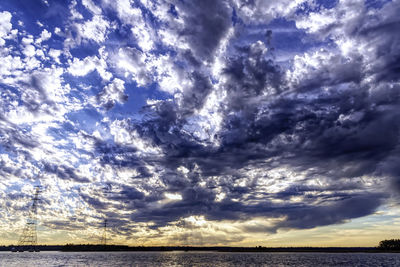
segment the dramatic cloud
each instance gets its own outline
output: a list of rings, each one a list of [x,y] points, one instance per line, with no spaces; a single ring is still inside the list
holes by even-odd
[[[372,214],[382,206],[397,199],[400,186],[399,132],[400,128],[400,36],[397,32],[400,25],[400,1],[312,1],[168,1],[83,1],[45,5],[40,1],[32,1],[32,8],[43,10],[36,13],[28,10],[28,5],[10,1],[0,4],[0,53],[3,60],[0,67],[0,153],[1,195],[14,199],[15,203],[3,201],[2,205],[20,217],[6,217],[23,224],[22,209],[34,185],[43,185],[42,223],[56,232],[69,230],[71,240],[96,239],[96,231],[102,219],[109,218],[113,239],[131,243],[135,238],[146,244],[175,242],[203,245],[248,242],[248,233],[276,233],[281,229],[306,229],[341,223]]]

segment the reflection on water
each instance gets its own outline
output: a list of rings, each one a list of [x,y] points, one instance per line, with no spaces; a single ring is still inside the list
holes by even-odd
[[[193,266],[211,266],[215,267],[224,266],[400,266],[400,254],[392,253],[240,253],[218,252],[49,252],[31,253],[27,252],[23,253],[0,252],[0,267],[26,266],[113,266]]]

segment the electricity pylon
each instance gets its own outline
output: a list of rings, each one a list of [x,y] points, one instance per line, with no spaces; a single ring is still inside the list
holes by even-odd
[[[101,240],[101,245],[106,246],[107,244],[107,219],[104,220],[104,225],[103,232]]]
[[[39,195],[41,191],[39,186],[36,186],[35,189],[32,206],[30,207],[26,224],[20,237],[18,244],[18,251],[24,251],[26,248],[30,251],[38,251],[36,247],[37,245],[37,208],[39,199]]]

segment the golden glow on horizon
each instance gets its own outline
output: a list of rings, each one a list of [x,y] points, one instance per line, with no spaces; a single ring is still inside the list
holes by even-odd
[[[111,230],[107,233],[109,244],[122,244],[134,246],[187,246],[211,246],[215,245],[228,246],[257,246],[276,247],[299,246],[330,247],[342,247],[375,246],[383,239],[400,238],[400,232],[400,209],[396,207],[388,207],[368,216],[352,220],[343,224],[332,225],[308,229],[282,229],[275,233],[261,232],[261,229],[273,226],[275,222],[284,218],[273,219],[257,218],[246,221],[207,221],[204,216],[190,216],[158,229],[147,228],[153,223],[131,223],[132,234],[130,236],[116,235]],[[38,232],[38,243],[51,245],[71,243],[80,244],[99,244],[103,228],[88,227],[84,229],[77,230],[71,225],[70,229],[60,230],[49,229],[39,223]],[[13,225],[1,225],[1,229],[8,229],[0,234],[0,245],[9,245],[17,243],[23,224],[17,223]],[[382,221],[382,216],[386,217]]]

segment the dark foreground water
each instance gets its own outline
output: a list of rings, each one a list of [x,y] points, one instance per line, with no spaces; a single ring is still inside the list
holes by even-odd
[[[114,267],[119,266],[209,266],[215,267],[224,266],[342,266],[400,266],[400,254],[388,253],[240,253],[218,252],[46,252],[34,253],[26,252],[22,253],[0,252],[0,266],[5,267],[20,266],[24,267],[33,266],[45,267],[50,266],[110,266]]]

